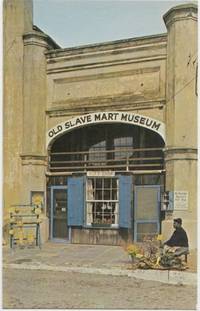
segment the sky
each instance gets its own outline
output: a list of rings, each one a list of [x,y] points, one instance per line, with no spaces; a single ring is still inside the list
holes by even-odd
[[[51,37],[63,48],[104,42],[129,38],[137,37],[162,33],[166,33],[166,28],[162,16],[172,7],[181,4],[196,1],[169,1],[161,0],[156,1],[114,0],[33,0],[34,6],[34,24],[40,28]]]

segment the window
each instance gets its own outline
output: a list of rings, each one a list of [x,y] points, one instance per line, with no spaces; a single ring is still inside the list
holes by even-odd
[[[118,225],[119,203],[119,180],[115,177],[93,177],[87,179],[86,202],[87,214],[86,212],[87,217],[86,221],[87,225],[102,226],[109,226],[114,227]]]
[[[95,165],[95,162],[93,162],[94,161],[96,160],[98,165],[105,165],[106,155],[106,153],[101,151],[105,151],[106,149],[106,141],[102,141],[92,146],[89,150],[89,161],[93,161],[92,162],[93,165]],[[94,152],[96,153],[93,153]]]
[[[129,150],[133,148],[133,137],[117,137],[119,138],[114,138],[114,143],[115,149],[119,150],[121,149],[124,151],[119,151],[115,152],[115,158],[123,158],[130,157],[132,154],[133,153]]]

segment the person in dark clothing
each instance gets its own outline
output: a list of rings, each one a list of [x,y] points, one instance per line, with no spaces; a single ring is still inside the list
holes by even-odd
[[[189,253],[189,248],[188,239],[186,231],[182,228],[182,219],[180,218],[176,218],[178,219],[174,219],[173,225],[175,229],[170,239],[164,243],[164,254],[169,253],[174,253],[175,256],[180,256],[180,255]]]

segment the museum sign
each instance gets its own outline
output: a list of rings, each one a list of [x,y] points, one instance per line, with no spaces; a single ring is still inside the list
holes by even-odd
[[[73,129],[81,127],[92,124],[105,123],[123,123],[135,125],[147,128],[159,134],[165,142],[165,124],[159,120],[153,119],[149,117],[138,114],[122,112],[98,112],[96,113],[92,113],[85,115],[79,116],[65,121],[58,124],[47,132],[47,147],[50,142],[62,134]]]

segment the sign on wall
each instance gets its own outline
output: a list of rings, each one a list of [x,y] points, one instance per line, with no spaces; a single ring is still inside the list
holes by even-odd
[[[187,210],[188,208],[188,191],[174,191],[174,209],[177,210]]]
[[[123,123],[135,125],[147,128],[159,134],[165,142],[165,124],[160,121],[143,115],[131,113],[121,112],[96,112],[98,113],[93,113],[76,117],[58,124],[47,132],[47,138],[46,136],[47,145],[57,137],[63,134],[68,131],[81,127],[92,124],[105,123]]]
[[[42,210],[44,206],[44,192],[42,191],[31,191],[31,204],[36,205],[36,206],[41,208]]]

